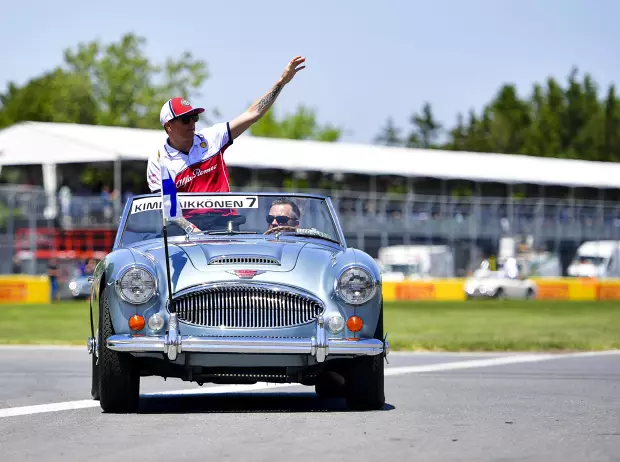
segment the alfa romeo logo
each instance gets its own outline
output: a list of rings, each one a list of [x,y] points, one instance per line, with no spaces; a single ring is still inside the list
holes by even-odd
[[[181,105],[186,106],[190,106],[190,104],[186,99],[182,99],[181,104]]]

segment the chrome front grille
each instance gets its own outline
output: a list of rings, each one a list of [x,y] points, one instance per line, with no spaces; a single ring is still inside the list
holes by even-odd
[[[291,327],[305,324],[314,320],[325,310],[321,301],[312,296],[294,291],[290,289],[266,284],[245,284],[239,283],[208,286],[178,294],[174,301],[179,321],[207,327],[248,328],[272,328]]]
[[[257,264],[276,265],[280,265],[280,262],[276,258],[265,256],[219,256],[211,259],[208,263],[210,265],[222,265],[245,264]]]

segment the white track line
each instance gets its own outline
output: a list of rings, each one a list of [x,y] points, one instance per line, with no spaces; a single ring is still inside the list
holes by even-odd
[[[459,361],[415,366],[387,367],[385,371],[385,376],[395,376],[416,373],[432,372],[496,366],[552,360],[557,359],[614,355],[620,355],[620,350],[560,354],[535,354],[506,356],[495,358]],[[213,386],[205,388],[186,389],[143,394],[141,395],[154,397],[169,395],[193,395],[216,394],[284,388],[294,386],[302,386],[298,384],[278,384],[259,383],[251,385],[231,385]],[[99,407],[99,402],[92,400],[73,401],[0,409],[0,418],[28,415],[43,413]]]
[[[385,369],[385,376],[402,375],[412,373],[416,373],[463,369],[497,366],[503,365],[543,361],[566,358],[585,357],[615,355],[620,354],[620,350],[611,350],[607,351],[587,352],[560,354],[541,354],[523,355],[507,356],[492,358],[441,363],[416,366],[404,366]]]
[[[5,350],[22,350],[26,351],[47,350],[68,350],[66,351],[76,350],[87,351],[86,342],[83,346],[75,345],[42,345],[34,344],[30,345],[26,344],[14,344],[16,345],[8,344],[0,345],[0,351]]]
[[[38,405],[0,409],[0,418],[27,415],[50,412],[100,407],[99,402],[91,399]],[[276,384],[258,383],[250,385],[229,385],[215,386],[204,388],[175,390],[153,393],[142,393],[141,396],[155,396],[176,395],[233,393],[247,391],[287,387],[288,386],[296,386],[300,384]]]

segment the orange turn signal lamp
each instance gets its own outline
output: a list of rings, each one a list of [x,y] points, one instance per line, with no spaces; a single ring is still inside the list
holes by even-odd
[[[128,323],[130,328],[135,331],[139,331],[143,329],[145,325],[145,320],[142,316],[138,315],[135,315],[130,318]]]
[[[354,332],[358,332],[362,329],[363,325],[363,323],[362,319],[355,315],[348,318],[347,323],[347,327],[350,331]]]

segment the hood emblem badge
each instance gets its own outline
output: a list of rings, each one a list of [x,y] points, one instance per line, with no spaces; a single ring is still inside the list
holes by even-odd
[[[250,279],[257,275],[265,273],[265,271],[263,270],[252,270],[245,269],[241,270],[235,270],[227,271],[227,272],[235,275],[243,279]]]

